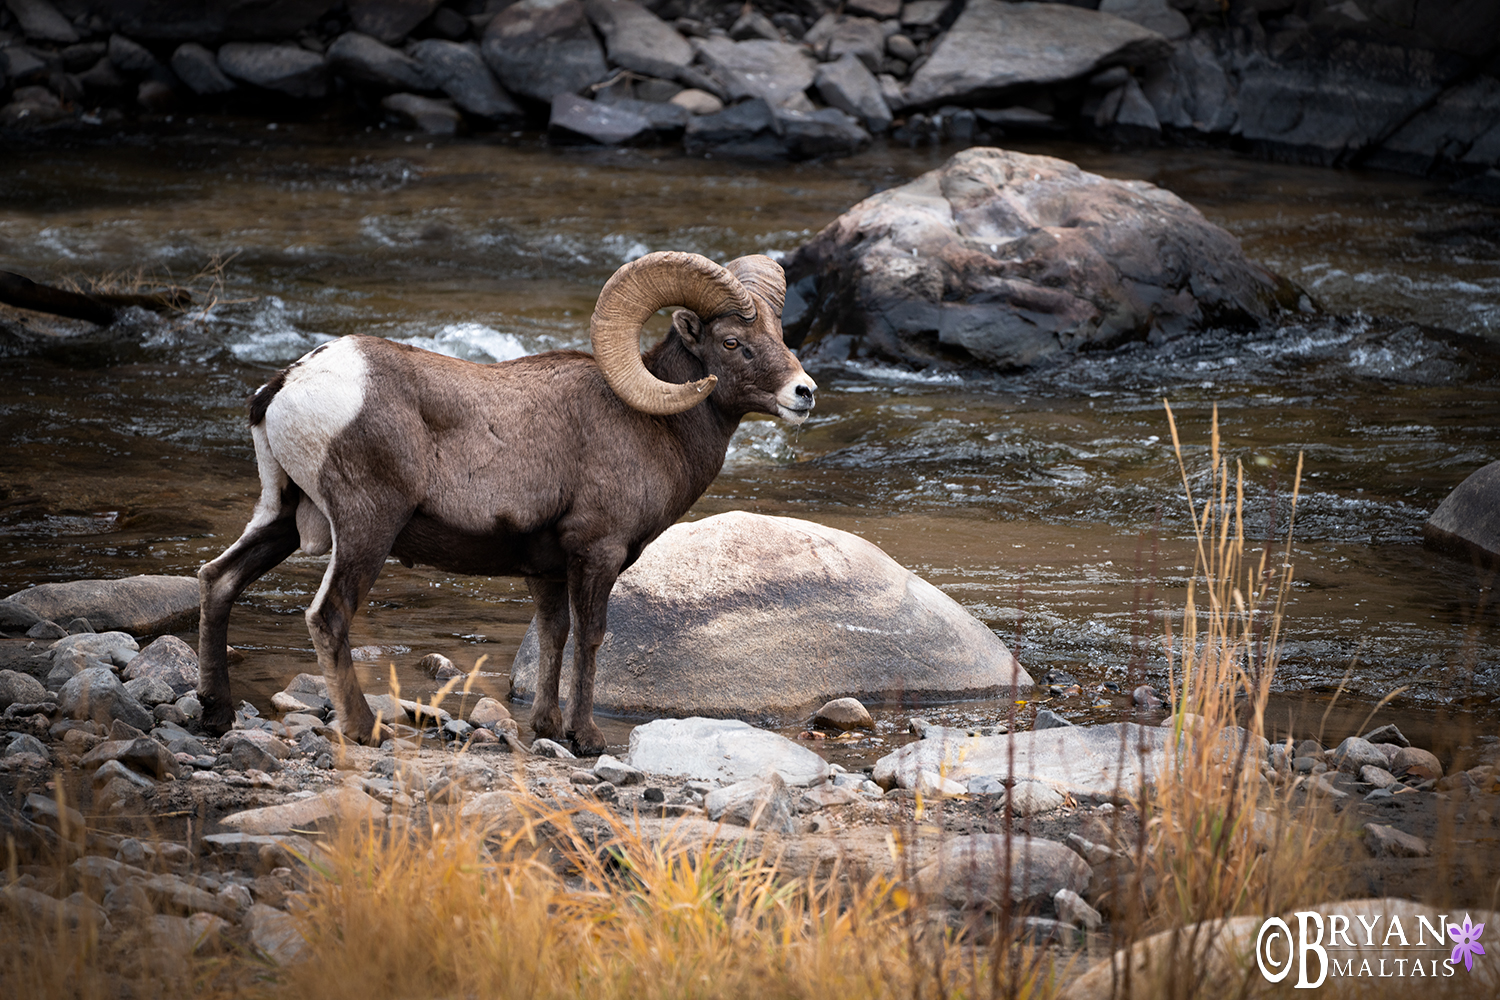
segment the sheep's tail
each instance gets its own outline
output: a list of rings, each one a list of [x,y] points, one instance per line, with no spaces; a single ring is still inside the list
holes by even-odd
[[[267,382],[254,392],[249,401],[248,408],[248,422],[251,427],[260,426],[264,422],[268,408],[275,397],[284,385],[289,369],[284,369],[279,371]]]

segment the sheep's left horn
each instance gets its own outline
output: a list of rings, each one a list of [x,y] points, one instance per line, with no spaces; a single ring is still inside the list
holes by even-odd
[[[595,357],[612,390],[630,407],[656,416],[683,412],[705,399],[718,383],[714,375],[692,383],[679,384],[662,381],[647,371],[640,355],[640,330],[654,312],[668,306],[685,306],[706,320],[734,313],[753,321],[756,306],[742,283],[725,268],[703,256],[684,252],[655,252],[622,266],[602,288],[592,319],[590,331]]]

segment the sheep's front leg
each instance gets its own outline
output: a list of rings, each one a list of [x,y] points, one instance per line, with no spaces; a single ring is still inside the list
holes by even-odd
[[[569,630],[568,588],[566,582],[528,576],[527,583],[536,608],[539,649],[537,688],[530,724],[536,736],[558,740],[564,738],[565,734],[559,702],[559,691],[562,656]]]
[[[579,756],[596,756],[606,749],[605,738],[593,719],[596,661],[597,652],[606,631],[608,599],[624,561],[624,551],[599,547],[580,565],[570,567],[569,582],[575,625],[574,634],[575,646],[574,669],[568,707],[568,736]]]

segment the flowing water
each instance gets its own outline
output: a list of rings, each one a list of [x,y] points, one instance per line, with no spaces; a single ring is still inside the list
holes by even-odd
[[[1182,607],[1193,562],[1190,521],[1162,402],[1172,401],[1197,489],[1203,488],[1212,408],[1217,407],[1227,457],[1244,464],[1251,536],[1284,533],[1299,453],[1305,463],[1292,552],[1295,574],[1273,725],[1336,737],[1358,729],[1379,697],[1402,690],[1377,718],[1397,720],[1416,741],[1452,748],[1494,731],[1500,712],[1500,656],[1488,578],[1467,563],[1422,548],[1421,524],[1452,487],[1500,453],[1500,210],[1456,199],[1421,179],[1266,164],[1211,150],[1107,152],[1057,144],[1025,150],[1060,155],[1106,175],[1149,180],[1177,192],[1242,239],[1250,255],[1305,286],[1328,312],[1250,335],[1210,331],[1156,347],[1140,345],[1022,374],[927,374],[865,365],[818,371],[819,408],[800,432],[758,418],[743,425],[721,476],[689,517],[736,509],[807,518],[862,534],[948,593],[1007,640],[1036,679],[1073,677],[1036,700],[1077,721],[1122,717],[1138,674],[1165,689],[1160,617]],[[195,280],[203,308],[170,323],[145,315],[35,357],[0,359],[0,593],[59,579],[193,571],[237,537],[258,493],[242,401],[273,370],[339,334],[372,333],[485,362],[556,347],[583,346],[594,295],[616,266],[652,249],[687,249],[718,258],[791,250],[857,200],[942,163],[944,150],[883,149],[831,164],[744,166],[656,151],[550,150],[524,138],[434,144],[381,134],[333,135],[308,124],[266,129],[202,120],[182,133],[99,147],[20,149],[0,155],[0,266],[51,281],[69,276]],[[353,632],[365,689],[379,692],[394,674],[406,693],[433,688],[413,667],[425,652],[443,652],[465,667],[485,655],[481,687],[498,694],[532,611],[524,585],[390,563]],[[323,560],[297,555],[246,594],[232,624],[237,692],[262,705],[293,673],[316,668],[301,612],[317,587]],[[898,739],[901,705],[880,711],[881,735],[828,750],[861,761]],[[1011,702],[924,707],[932,717],[976,725],[1011,715]],[[766,720],[795,733],[799,719]]]

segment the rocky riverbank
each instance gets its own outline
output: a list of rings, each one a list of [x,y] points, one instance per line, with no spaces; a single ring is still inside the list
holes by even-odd
[[[849,155],[873,142],[995,144],[1014,137],[1067,135],[1115,143],[1218,142],[1277,158],[1434,174],[1471,193],[1500,191],[1499,7],[1469,0],[1231,0],[1071,0],[1067,3],[1010,3],[999,0],[766,0],[761,5],[698,0],[333,0],[291,5],[157,3],[144,8],[86,0],[9,0],[0,17],[0,128],[41,135],[60,129],[104,136],[140,124],[225,114],[275,122],[314,118],[435,134],[545,132],[554,144],[679,145],[688,155],[809,158]]]

